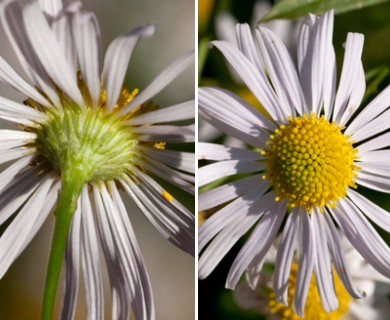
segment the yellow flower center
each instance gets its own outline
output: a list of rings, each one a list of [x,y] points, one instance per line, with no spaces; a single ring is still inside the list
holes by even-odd
[[[290,207],[305,207],[310,211],[314,207],[334,206],[337,199],[345,196],[347,187],[356,187],[354,181],[357,175],[356,170],[360,169],[354,163],[357,151],[352,145],[349,136],[343,135],[341,127],[335,123],[331,123],[323,117],[318,118],[313,114],[309,116],[305,115],[303,117],[289,118],[287,125],[282,125],[270,135],[270,139],[267,143],[268,149],[260,151],[266,156],[267,169],[264,178],[269,180],[277,195],[276,201],[286,199]]]
[[[304,319],[313,320],[331,320],[340,319],[347,313],[349,304],[351,300],[351,298],[335,273],[334,275],[334,282],[336,294],[339,302],[339,308],[333,312],[327,313],[323,309],[316,285],[314,275],[311,279],[306,303],[304,311]],[[297,274],[298,264],[293,262],[289,278],[288,289],[288,300],[289,306],[286,306],[276,300],[273,291],[270,292],[268,298],[268,312],[279,317],[280,320],[294,320],[303,319],[294,313],[292,305]]]

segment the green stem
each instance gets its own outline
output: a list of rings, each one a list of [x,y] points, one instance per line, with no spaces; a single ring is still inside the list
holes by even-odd
[[[69,229],[71,224],[72,218],[77,208],[77,201],[85,181],[78,175],[73,172],[69,175],[63,172],[62,179],[62,183],[57,206],[54,212],[56,217],[54,233],[53,234],[47,271],[43,303],[41,320],[51,320],[54,308],[57,288],[65,253]]]

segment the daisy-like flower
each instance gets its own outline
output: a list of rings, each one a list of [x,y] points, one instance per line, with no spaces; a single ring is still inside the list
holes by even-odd
[[[353,280],[357,287],[364,288],[367,294],[366,298],[356,300],[352,299],[344,288],[338,276],[334,277],[334,283],[339,302],[339,306],[337,310],[327,313],[323,310],[314,279],[312,277],[309,288],[307,302],[305,306],[305,319],[311,319],[332,320],[336,319],[351,320],[362,320],[369,319],[384,320],[388,319],[390,308],[388,295],[390,292],[390,280],[384,277],[371,267],[342,235],[340,238],[345,255],[345,259],[350,266],[350,273]],[[275,295],[272,290],[273,273],[264,273],[257,287],[254,291],[245,280],[240,283],[234,293],[234,298],[240,306],[246,309],[254,309],[271,319],[276,320],[296,320],[301,319],[293,311],[291,306],[286,306],[276,300]],[[294,259],[292,266],[292,271],[289,276],[288,300],[291,302],[293,298],[294,288],[297,278],[297,264]],[[271,254],[267,254],[267,262],[274,265],[276,249],[270,247]]]
[[[33,238],[49,214],[54,211],[56,224],[52,242],[42,319],[52,319],[52,308],[61,265],[65,251],[65,288],[61,319],[72,319],[74,314],[80,278],[84,279],[88,319],[104,319],[103,284],[99,251],[101,246],[107,267],[111,289],[113,319],[128,319],[132,311],[137,319],[155,319],[155,314],[149,277],[128,215],[120,193],[126,193],[158,231],[174,245],[190,254],[194,252],[194,216],[155,180],[156,176],[193,194],[194,154],[164,149],[166,143],[194,142],[194,126],[177,124],[177,122],[194,118],[194,100],[160,109],[150,100],[173,80],[180,73],[193,64],[194,52],[186,54],[164,70],[139,94],[137,89],[130,91],[122,87],[129,60],[139,39],[154,34],[155,26],[150,24],[138,27],[116,38],[109,46],[102,61],[99,26],[93,13],[82,10],[80,1],[72,1],[63,6],[60,0],[32,1],[23,8],[17,1],[9,0],[0,4],[1,21],[26,77],[20,76],[4,59],[0,58],[0,78],[28,97],[23,104],[0,96],[0,118],[16,124],[20,130],[0,130],[1,162],[10,164],[0,175],[0,223],[4,222],[16,213],[15,217],[0,238],[0,278]]]
[[[345,56],[337,91],[335,55],[332,43],[333,11],[318,17],[310,15],[303,22],[298,41],[297,60],[292,59],[284,44],[271,30],[258,26],[254,39],[247,24],[237,25],[237,47],[225,41],[217,41],[213,43],[222,53],[273,119],[268,119],[239,97],[225,90],[207,87],[199,89],[199,107],[201,116],[220,130],[251,145],[253,149],[237,148],[205,143],[199,145],[199,158],[217,162],[199,168],[199,187],[221,178],[239,174],[239,178],[199,195],[199,211],[223,206],[203,224],[199,231],[199,250],[203,251],[199,263],[199,278],[207,277],[239,238],[253,227],[253,231],[233,263],[225,286],[235,288],[243,272],[247,270],[251,287],[256,288],[265,256],[286,217],[276,260],[274,290],[277,301],[287,304],[287,287],[294,251],[298,250],[299,258],[293,305],[296,313],[302,317],[311,277],[313,271],[324,309],[329,312],[338,308],[338,302],[334,287],[333,266],[341,281],[352,298],[362,298],[365,294],[354,287],[337,232],[337,225],[356,249],[374,268],[386,277],[390,277],[390,250],[371,224],[369,219],[389,233],[390,229],[389,213],[358,193],[358,185],[384,192],[390,192],[389,167],[389,125],[390,85],[362,110],[357,112],[365,91],[365,80],[361,57],[364,38],[361,34],[349,33],[345,45]],[[258,57],[258,48],[265,64],[263,68]]]

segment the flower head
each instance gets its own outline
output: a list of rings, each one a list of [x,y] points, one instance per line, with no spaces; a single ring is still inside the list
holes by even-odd
[[[337,276],[334,277],[334,284],[337,294],[339,302],[339,307],[335,311],[328,313],[323,310],[314,277],[311,278],[308,294],[307,303],[305,306],[305,319],[320,319],[322,320],[343,319],[347,320],[352,319],[362,320],[368,317],[374,319],[387,319],[389,310],[388,299],[387,295],[390,293],[390,280],[384,277],[371,267],[361,256],[348,242],[341,234],[340,238],[347,262],[350,266],[350,270],[351,276],[355,284],[359,287],[364,287],[367,292],[367,298],[355,300],[350,297]],[[272,284],[273,280],[272,273],[265,272],[257,287],[253,290],[245,280],[239,284],[234,294],[235,299],[239,305],[245,308],[255,309],[262,314],[267,315],[269,319],[278,320],[301,319],[293,311],[290,305],[286,306],[275,299],[275,295],[272,290]],[[293,261],[291,272],[289,276],[288,300],[291,302],[294,294],[294,286],[296,282],[297,270],[297,262]],[[267,254],[267,263],[275,265],[275,254]],[[276,251],[276,247],[271,249],[272,253]]]
[[[7,0],[0,4],[1,21],[27,79],[20,76],[4,59],[0,58],[0,77],[27,97],[23,104],[0,96],[0,118],[16,124],[20,130],[0,130],[2,156],[1,163],[14,162],[0,174],[1,224],[18,211],[16,216],[0,239],[0,278],[35,235],[49,214],[54,210],[56,221],[49,267],[48,278],[56,264],[61,263],[65,248],[66,278],[62,318],[71,319],[75,309],[81,269],[84,275],[88,319],[104,319],[103,285],[101,272],[99,248],[101,243],[109,275],[112,294],[112,318],[117,319],[128,319],[132,309],[137,319],[154,319],[155,315],[149,277],[132,226],[119,192],[125,192],[165,238],[184,251],[194,254],[194,216],[153,178],[158,177],[193,194],[194,169],[193,154],[165,149],[167,143],[194,142],[194,125],[180,125],[168,123],[194,118],[194,100],[160,109],[151,99],[192,63],[195,55],[191,52],[180,58],[163,71],[143,90],[127,90],[123,84],[129,60],[139,39],[154,34],[155,26],[151,24],[137,27],[115,39],[109,46],[102,61],[99,25],[93,13],[82,10],[81,1],[72,1],[63,6],[61,1],[32,1],[23,8],[17,1]],[[48,281],[46,291],[55,295],[55,287]],[[44,318],[51,318],[51,310],[44,309]]]
[[[353,298],[362,298],[366,294],[354,287],[337,232],[337,225],[359,253],[381,274],[390,277],[390,249],[369,222],[368,218],[386,231],[390,231],[389,214],[359,193],[359,185],[389,193],[388,166],[388,108],[390,104],[390,87],[388,87],[366,106],[361,112],[357,112],[365,91],[365,80],[361,57],[364,38],[361,34],[349,33],[345,45],[345,56],[337,91],[335,54],[332,42],[333,26],[333,11],[318,17],[310,15],[303,21],[299,36],[296,60],[292,58],[286,47],[275,33],[261,26],[256,28],[254,38],[247,24],[237,25],[236,32],[238,48],[224,40],[213,42],[263,106],[272,120],[270,120],[238,96],[225,90],[207,87],[199,89],[199,107],[201,116],[213,126],[251,146],[249,149],[230,147],[204,143],[199,146],[199,158],[216,161],[199,169],[199,185],[203,186],[218,179],[239,174],[240,178],[205,192],[199,196],[199,211],[222,206],[199,229],[199,250],[204,250],[199,262],[199,274],[201,278],[208,276],[236,241],[253,227],[252,233],[233,263],[225,285],[233,289],[246,269],[251,287],[256,287],[265,256],[284,221],[284,226],[276,259],[274,288],[276,300],[288,305],[287,290],[294,251],[299,253],[293,304],[296,313],[302,317],[313,271],[320,297],[326,312],[337,309],[339,304],[334,287],[334,269],[347,291]],[[264,63],[264,68],[258,57],[259,51]]]

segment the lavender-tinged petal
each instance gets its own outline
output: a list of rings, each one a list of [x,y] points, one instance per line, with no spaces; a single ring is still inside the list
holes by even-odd
[[[287,295],[288,283],[289,276],[292,262],[297,241],[297,235],[299,234],[300,218],[300,213],[298,209],[293,209],[287,220],[284,230],[281,237],[280,243],[278,247],[275,264],[275,272],[273,284],[276,299],[285,305],[288,305]]]
[[[264,215],[239,253],[233,263],[230,269],[226,283],[226,287],[233,289],[235,288],[241,276],[250,263],[255,258],[260,260],[260,265],[264,263],[264,258],[272,243],[275,238],[281,224],[286,213],[286,204],[282,201],[279,203],[271,202],[271,206],[265,206],[263,203],[264,211],[267,210]],[[269,193],[270,198],[274,198],[275,194]]]
[[[300,242],[299,246],[301,249],[299,260],[298,274],[296,279],[295,292],[293,300],[293,309],[300,317],[304,318],[304,308],[312,275],[314,265],[315,255],[315,249],[313,243],[313,233],[311,223],[309,216],[307,212],[303,212],[301,218],[301,228],[300,226],[301,234]]]

